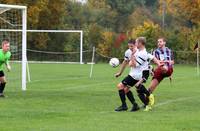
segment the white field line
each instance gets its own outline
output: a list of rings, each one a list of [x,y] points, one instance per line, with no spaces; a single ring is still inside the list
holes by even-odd
[[[200,96],[193,96],[191,97],[184,97],[172,100],[170,100],[156,104],[154,107],[157,107],[170,104],[172,103],[176,103],[176,102],[188,100],[193,99],[198,97]]]
[[[184,97],[172,100],[165,101],[155,105],[152,107],[159,107],[173,103],[174,103],[182,101],[189,100],[200,97],[200,96],[194,96],[192,97]],[[104,114],[105,113],[115,113],[115,111],[101,111],[100,113]]]
[[[154,107],[157,107],[170,104],[173,103],[175,103],[181,101],[189,100],[200,97],[200,96],[195,96],[191,97],[188,97],[184,98],[184,97],[173,100],[169,100],[155,105]],[[118,112],[114,111],[114,109],[113,107],[113,111],[101,111],[98,113],[102,114],[113,113],[124,113],[122,112]],[[129,111],[125,111],[127,113],[131,113]],[[97,113],[96,111],[95,113]]]

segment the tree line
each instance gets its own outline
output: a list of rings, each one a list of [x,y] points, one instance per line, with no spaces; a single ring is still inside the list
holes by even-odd
[[[84,50],[90,49],[94,46],[96,47],[98,52],[106,56],[112,56],[119,57],[123,56],[123,52],[127,48],[126,44],[128,39],[143,36],[147,38],[147,49],[150,50],[156,47],[157,38],[161,36],[167,38],[167,46],[177,51],[192,51],[193,48],[200,36],[200,1],[198,0],[139,0],[90,0],[85,4],[78,3],[73,0],[0,0],[0,3],[11,4],[26,5],[28,8],[28,29],[59,29],[82,30],[84,31]],[[57,51],[61,52],[66,51],[78,51],[79,49],[77,43],[79,43],[79,34],[60,34],[56,33],[52,34],[40,33],[28,36],[28,48],[40,50],[53,51]],[[182,57],[184,56],[176,54],[176,57]],[[185,60],[190,58],[184,58]]]

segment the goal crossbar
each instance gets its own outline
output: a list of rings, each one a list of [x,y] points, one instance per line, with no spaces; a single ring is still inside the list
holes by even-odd
[[[57,33],[55,32],[60,33],[81,33],[84,31],[80,30],[25,30],[28,32],[37,32],[35,33],[39,32],[43,33],[41,32],[46,33]],[[21,32],[24,30],[16,29],[0,29],[0,31],[5,32]]]
[[[0,8],[6,8],[19,9],[27,9],[27,7],[26,6],[16,5],[10,5],[0,4]]]

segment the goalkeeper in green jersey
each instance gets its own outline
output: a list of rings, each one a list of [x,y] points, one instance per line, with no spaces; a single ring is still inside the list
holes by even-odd
[[[6,83],[6,79],[3,71],[3,65],[5,64],[8,71],[12,70],[11,69],[9,62],[9,60],[11,56],[10,47],[10,43],[8,39],[4,39],[2,42],[2,49],[0,49],[0,97],[5,97],[3,93]]]

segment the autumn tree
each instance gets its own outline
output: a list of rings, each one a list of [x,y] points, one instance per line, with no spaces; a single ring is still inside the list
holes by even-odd
[[[132,38],[136,38],[141,36],[146,37],[147,41],[147,45],[145,46],[149,49],[152,49],[156,47],[156,45],[158,37],[160,37],[162,34],[160,26],[157,24],[155,24],[151,21],[146,21],[143,23],[144,24],[132,29]]]

